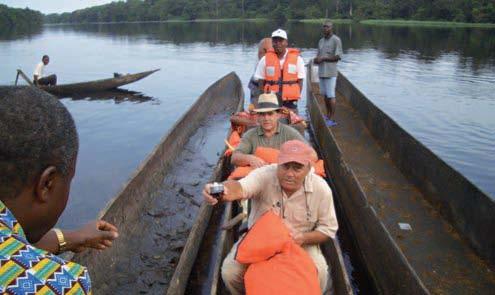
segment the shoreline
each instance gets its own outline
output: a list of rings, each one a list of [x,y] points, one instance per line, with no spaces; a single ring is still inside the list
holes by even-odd
[[[456,27],[461,28],[495,28],[495,23],[469,23],[461,22],[439,21],[402,20],[398,19],[397,20],[389,19],[374,19],[358,20],[360,21],[349,19],[330,19],[333,23],[340,24],[347,24],[358,23],[363,25],[384,26],[420,27],[452,28]],[[186,20],[176,19],[156,21],[135,21],[113,22],[92,22],[70,23],[46,23],[42,25],[47,26],[79,25],[85,24],[125,24],[148,23],[193,23],[216,22],[220,23],[237,22],[268,22],[272,20],[265,18],[251,18],[247,19],[237,18],[222,18],[220,19],[204,19]],[[325,19],[291,19],[287,22],[298,22],[312,24],[321,24]]]
[[[377,20],[370,19],[366,20],[362,20],[358,22],[366,25],[376,25],[399,26],[408,26],[431,27],[460,27],[469,28],[467,27],[476,28],[495,28],[495,23],[470,23],[462,22],[440,21],[431,21],[409,20]]]
[[[177,19],[154,21],[131,21],[109,22],[91,22],[69,23],[44,23],[43,26],[51,26],[70,25],[74,25],[103,24],[127,24],[150,23],[193,23],[216,22],[220,23],[237,22],[267,22],[270,20],[266,18],[251,18],[247,19],[235,18],[222,18],[220,19],[205,19],[185,20]]]

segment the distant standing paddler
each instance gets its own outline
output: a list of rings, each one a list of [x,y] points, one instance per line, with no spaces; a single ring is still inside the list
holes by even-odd
[[[50,60],[48,55],[44,55],[41,62],[37,64],[33,74],[33,83],[36,85],[45,86],[50,85],[48,86],[53,86],[57,84],[57,76],[54,74],[45,77],[44,74],[45,67],[48,65]]]
[[[319,65],[319,80],[320,94],[324,96],[324,100],[328,111],[326,122],[327,126],[334,126],[338,124],[333,119],[336,108],[336,97],[335,93],[337,77],[338,75],[337,64],[341,59],[343,54],[342,45],[340,38],[333,34],[333,24],[329,21],[325,21],[323,25],[323,33],[324,37],[319,40],[317,56],[314,60],[314,63]]]
[[[303,80],[306,74],[304,62],[297,49],[293,48],[288,48],[288,41],[287,34],[283,29],[278,29],[271,34],[273,49],[267,51],[266,55],[259,61],[253,78],[258,81],[263,92],[268,93],[276,93],[281,105],[297,112],[297,102],[300,98],[303,84]]]

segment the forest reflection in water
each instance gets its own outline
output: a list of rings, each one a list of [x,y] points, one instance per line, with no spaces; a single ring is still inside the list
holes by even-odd
[[[459,61],[461,65],[466,65],[467,60],[474,70],[485,65],[495,65],[495,28],[475,28],[403,27],[367,25],[355,24],[335,24],[335,33],[341,38],[345,48],[357,50],[370,48],[378,50],[384,53],[386,58],[394,58],[406,51],[413,52],[417,59],[426,62],[430,62],[447,53],[456,53],[461,57]],[[236,44],[240,43],[248,45],[254,44],[271,33],[272,29],[277,27],[274,23],[252,21],[254,22],[180,22],[156,23],[93,24],[50,26],[49,30],[57,31],[76,32],[108,38],[123,38],[127,40],[137,42],[142,39],[151,40],[155,42],[170,42],[177,45],[199,42],[214,46],[218,44]],[[315,48],[321,35],[320,25],[295,22],[289,22],[285,27],[289,34],[289,45],[299,48]]]
[[[272,22],[194,22],[95,24],[45,26],[37,30],[0,33],[0,55],[4,61],[0,75],[0,85],[13,84],[16,70],[21,67],[28,75],[44,53],[52,57],[48,70],[58,74],[61,84],[101,79],[116,71],[135,72],[158,68],[163,70],[152,76],[124,88],[142,93],[138,96],[119,93],[93,97],[83,95],[61,100],[74,116],[80,136],[80,155],[70,203],[61,220],[63,226],[77,226],[93,217],[120,187],[178,118],[210,84],[226,73],[236,71],[245,86],[253,72],[257,43],[278,27]],[[495,82],[495,30],[478,28],[442,28],[374,26],[355,24],[335,24],[335,32],[343,40],[344,56],[339,68],[367,97],[407,131],[489,194],[495,196],[495,154],[492,149],[495,138],[495,98],[493,93]],[[288,30],[290,45],[301,49],[303,57],[306,62],[315,55],[317,42],[321,35],[320,25],[290,22],[284,27]],[[299,109],[304,114],[304,100]]]

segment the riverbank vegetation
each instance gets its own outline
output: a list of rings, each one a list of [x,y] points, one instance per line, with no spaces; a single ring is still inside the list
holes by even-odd
[[[495,23],[495,5],[493,0],[343,0],[282,0],[272,1],[250,0],[126,0],[61,14],[50,14],[45,17],[45,23],[77,23],[149,21],[182,20],[240,18],[244,19],[267,18],[282,22],[288,19],[317,19],[322,18],[351,19],[357,21],[373,19],[399,19],[429,21],[438,21],[476,23]]]
[[[399,26],[403,26],[412,27],[416,26],[423,27],[462,27],[485,28],[495,28],[495,23],[470,23],[464,22],[442,21],[428,21],[406,20],[379,20],[372,19],[368,20],[363,20],[359,22],[367,25],[376,25]]]
[[[0,4],[0,30],[25,29],[32,27],[40,27],[43,23],[43,16],[40,12],[26,8],[26,9],[11,8],[6,6],[7,5]]]

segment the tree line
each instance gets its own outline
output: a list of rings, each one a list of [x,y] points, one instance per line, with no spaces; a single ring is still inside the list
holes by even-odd
[[[375,19],[398,19],[437,20],[467,22],[495,22],[495,5],[493,0],[286,0],[270,1],[248,0],[127,0],[61,14],[51,14],[46,16],[45,21],[49,23],[77,23],[100,22],[153,21],[180,19],[190,20],[199,19],[240,18],[269,18],[278,20],[293,19],[324,18]]]
[[[495,2],[491,0],[281,0],[271,1],[249,0],[126,0],[60,14],[51,14],[44,16],[44,21],[48,23],[79,23],[102,22],[157,21],[180,19],[186,20],[203,19],[238,18],[268,18],[280,21],[288,19],[339,18],[359,20],[364,19],[394,19],[437,20],[466,22],[495,23]],[[28,25],[38,25],[42,23],[43,19],[42,13],[28,9],[14,9],[0,4],[0,27],[6,28],[21,24]]]
[[[5,5],[0,4],[0,30],[4,30],[24,28],[39,26],[43,24],[44,17],[42,13],[28,8],[24,9],[11,8]]]

